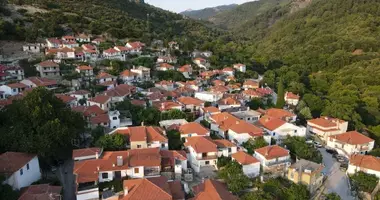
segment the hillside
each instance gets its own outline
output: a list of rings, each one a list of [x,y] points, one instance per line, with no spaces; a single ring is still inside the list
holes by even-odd
[[[206,20],[207,21],[212,20],[212,18],[218,14],[232,9],[238,6],[237,4],[232,4],[230,5],[225,5],[198,10],[185,11],[180,13],[181,14],[194,19]]]

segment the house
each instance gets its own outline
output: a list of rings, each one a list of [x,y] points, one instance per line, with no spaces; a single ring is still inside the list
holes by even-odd
[[[140,54],[142,50],[146,45],[145,44],[138,41],[134,42],[129,42],[126,44],[126,48],[127,47],[131,49],[130,52],[132,54]]]
[[[158,71],[164,71],[175,70],[175,67],[167,63],[163,63],[159,64],[159,66],[155,69]]]
[[[48,49],[55,48],[60,48],[62,43],[62,41],[60,39],[56,38],[50,38],[46,39],[46,41]]]
[[[135,127],[121,128],[115,130],[108,134],[112,134],[117,133],[126,136],[129,143],[130,149],[134,149],[155,148],[168,149],[168,140],[166,136],[166,133],[162,128],[154,126],[139,126]]]
[[[77,106],[70,108],[74,111],[77,112],[82,113],[82,114],[86,121],[90,121],[90,119],[96,116],[102,115],[107,113],[105,112],[107,111],[102,110],[99,106],[95,105],[91,106]]]
[[[150,68],[145,67],[141,66],[137,67],[133,66],[133,69],[132,67],[131,72],[136,73],[137,75],[137,80],[146,81],[150,80],[150,70],[151,72]]]
[[[242,166],[243,173],[247,176],[252,178],[260,175],[260,161],[254,157],[242,151],[240,151],[231,155],[232,159],[232,161],[236,161],[238,163]]]
[[[94,159],[75,162],[73,173],[75,177],[76,193],[76,200],[99,199],[99,190],[98,183],[111,181],[115,179],[120,179],[124,177],[137,178],[160,177],[161,161],[160,149],[156,148],[150,148],[148,149],[137,149],[125,151],[107,152],[103,152],[103,154],[99,156],[99,159]]]
[[[90,98],[91,92],[84,90],[76,90],[78,91],[71,92],[70,95],[71,96],[76,98],[79,103],[79,100],[84,99],[86,100]]]
[[[349,159],[349,163],[347,171],[348,174],[354,174],[357,172],[361,171],[368,174],[372,174],[378,176],[376,177],[380,178],[380,158],[369,155],[368,155],[355,154],[351,155]]]
[[[217,102],[218,106],[219,109],[222,110],[228,108],[237,107],[241,107],[241,103],[238,100],[231,97],[227,97],[227,98],[222,99]]]
[[[223,157],[221,156],[227,157],[231,157],[231,155],[237,152],[237,148],[239,148],[233,143],[228,140],[224,139],[217,139],[212,141],[217,145],[218,153],[218,157]]]
[[[166,176],[168,179],[173,180],[180,180],[182,179],[182,175],[183,173],[187,173],[188,170],[187,165],[187,159],[186,152],[182,150],[178,151],[174,150],[162,150],[161,148],[160,152],[161,158],[162,159],[161,166],[162,175]]]
[[[324,166],[308,160],[300,159],[295,163],[291,165],[288,169],[287,177],[288,179],[296,184],[302,184],[306,185],[311,194],[313,194],[322,186],[323,182],[324,175],[323,175],[322,171],[324,168]]]
[[[246,90],[251,89],[258,89],[259,87],[259,82],[252,80],[246,80],[243,84],[242,88]]]
[[[300,96],[295,94],[291,92],[286,92],[284,98],[285,101],[287,105],[297,106],[296,105],[298,104],[300,97]]]
[[[32,154],[17,152],[6,152],[0,155],[0,175],[4,175],[5,179],[4,183],[8,184],[15,190],[19,190],[24,187],[26,187],[37,181],[41,179],[41,174],[38,157],[36,154]]]
[[[137,79],[138,74],[133,72],[130,70],[127,69],[121,72],[119,77],[123,80],[124,83],[128,83],[132,82]]]
[[[262,116],[264,117],[260,118],[259,123],[266,131],[272,138],[276,140],[276,144],[282,144],[282,141],[288,136],[306,137],[306,128],[304,127],[300,127],[293,124],[287,122],[281,119],[275,118],[273,118],[269,116]]]
[[[307,123],[307,129],[308,133],[314,134],[318,135],[321,139],[325,141],[327,140],[329,136],[344,133],[347,131],[348,126],[348,122],[340,119],[327,117],[322,116],[322,117],[314,119],[308,120]]]
[[[196,92],[195,94],[195,98],[199,99],[206,102],[216,102],[223,98],[223,93],[217,92],[210,92],[204,91],[202,92]]]
[[[94,76],[93,69],[91,66],[83,65],[81,65],[76,68],[76,72],[80,73],[81,75],[86,77],[90,77]]]
[[[205,71],[199,74],[199,75],[203,80],[207,80],[212,78],[216,76],[218,74],[213,71]]]
[[[103,57],[104,59],[115,60],[125,61],[126,59],[126,54],[122,53],[114,48],[110,48],[103,51]]]
[[[172,56],[159,56],[157,59],[157,63],[170,63],[174,64],[177,63],[177,58]]]
[[[10,81],[20,81],[24,79],[24,70],[19,66],[9,66],[1,65],[0,63],[0,84],[5,84]]]
[[[217,80],[212,81],[213,85],[216,86],[225,86],[225,82],[217,79]]]
[[[217,85],[219,86],[214,86],[209,88],[209,91],[212,92],[220,93],[224,94],[229,92],[230,90],[227,86]]]
[[[195,98],[191,97],[179,97],[177,101],[187,109],[191,111],[200,111],[201,108],[205,106],[204,105],[205,102]]]
[[[69,95],[63,94],[55,94],[55,96],[68,106],[71,107],[77,106],[78,103],[76,98]]]
[[[236,107],[238,110],[229,109],[231,110],[229,113],[238,118],[239,119],[252,124],[256,122],[260,119],[261,114],[259,112],[252,110],[248,107]],[[227,112],[229,111],[225,111]]]
[[[9,96],[14,96],[19,94],[23,92],[28,86],[22,83],[13,83],[9,84],[0,86],[0,91],[4,94],[2,95]]]
[[[96,38],[90,42],[97,45],[101,45],[99,44],[105,42],[105,39],[101,38]]]
[[[346,155],[344,156],[348,157],[353,154],[366,154],[374,148],[374,143],[376,142],[372,139],[362,134],[355,131],[351,131],[345,133],[334,135],[329,136],[327,140],[327,146],[331,148],[336,150],[339,154]]]
[[[174,82],[170,81],[162,80],[162,81],[155,83],[155,87],[168,91],[173,91],[175,89],[174,86]]]
[[[96,77],[98,83],[100,84],[108,82],[112,82],[116,81],[117,77],[111,75],[105,72],[100,72],[102,73],[99,73]]]
[[[197,59],[196,57],[193,61],[193,63],[197,65],[199,68],[203,68],[207,70],[210,65],[206,59],[199,57]]]
[[[236,122],[229,125],[228,130],[228,139],[234,143],[240,145],[252,138],[254,139],[258,137],[262,137],[263,135],[263,130],[259,128],[254,125],[241,120],[237,120]]]
[[[87,106],[91,106],[95,105],[101,108],[102,110],[107,111],[110,109],[111,105],[111,97],[104,95],[98,95],[94,97],[87,100]]]
[[[50,54],[52,53],[56,55],[55,58],[59,60],[66,59],[76,59],[77,57],[75,48],[63,47],[64,48],[57,49],[53,49],[48,51],[48,54]],[[54,50],[53,52],[51,51]],[[54,52],[55,50],[55,54]]]
[[[84,43],[90,43],[91,41],[91,39],[89,35],[82,33],[80,34],[78,34],[75,38],[77,42]]]
[[[263,96],[262,94],[257,91],[253,89],[248,89],[241,92],[243,93],[241,93],[243,96],[245,100],[249,101],[256,98],[262,98]]]
[[[238,200],[239,198],[235,196],[231,193],[229,192],[225,183],[220,182],[216,180],[206,179],[201,183],[197,185],[192,188],[194,194],[194,198],[191,199],[194,200]]]
[[[241,63],[237,64],[234,64],[233,67],[235,69],[238,71],[245,73],[246,71],[246,65],[244,64],[239,64]]]
[[[18,200],[44,200],[42,199],[51,200],[61,200],[62,198],[61,192],[62,190],[62,186],[52,186],[48,184],[40,184],[36,185],[32,185],[26,188],[23,188],[19,197]]]
[[[175,102],[171,101],[154,101],[156,102],[152,102],[152,106],[156,108],[162,112],[164,112],[169,111],[174,109],[182,111],[182,105],[179,104]]]
[[[182,188],[181,181],[174,181],[168,182],[167,178],[163,176],[157,177],[138,179],[128,180],[124,180],[123,185],[123,196],[117,200],[143,200],[141,199],[148,200],[185,200],[185,194]]]
[[[41,62],[35,65],[36,69],[39,73],[41,78],[55,78],[60,76],[60,68],[58,64],[50,60],[46,60],[46,61]]]
[[[24,52],[33,53],[39,53],[41,52],[41,48],[42,48],[41,44],[25,44],[27,45],[23,45],[23,50]]]
[[[184,124],[179,127],[179,130],[181,139],[183,138],[201,136],[210,136],[210,131],[202,126],[202,125],[196,122],[189,122],[191,123]]]
[[[268,146],[260,148],[255,150],[254,155],[254,157],[258,159],[259,160],[264,171],[265,172],[270,172],[275,174],[278,173],[282,174],[286,172],[291,163],[289,151],[277,145],[272,145],[274,146]]]
[[[110,126],[110,119],[108,114],[106,113],[102,114],[101,114],[91,117],[90,117],[88,125],[89,125],[89,128],[94,129],[99,126],[106,128],[109,128]]]
[[[173,41],[172,41],[168,43],[169,48],[177,50],[179,50],[179,44],[177,42]]]
[[[20,82],[28,86],[29,88],[44,87],[48,89],[53,89],[57,88],[57,81],[51,79],[39,77],[30,77],[28,78],[23,80]]]
[[[201,110],[201,114],[204,115],[211,115],[215,114],[220,113],[220,110],[216,107],[211,106],[209,107],[203,107]]]
[[[217,162],[218,152],[217,145],[208,137],[187,137],[185,142],[184,145],[187,151],[187,157],[193,170],[197,173],[204,171],[214,170],[217,169]]]
[[[270,117],[275,118],[281,119],[286,121],[289,122],[295,122],[297,118],[297,114],[296,116],[295,114],[283,109],[273,108],[269,108],[271,109],[266,110],[264,114]]]
[[[233,68],[229,67],[225,68],[222,70],[223,75],[230,76],[234,76],[235,72]]]
[[[186,78],[190,78],[191,74],[192,76],[193,70],[193,69],[191,65],[189,64],[185,65],[184,65],[178,68],[178,71],[182,73],[185,77]]]
[[[217,134],[223,138],[228,138],[228,131],[230,127],[234,124],[238,123],[240,120],[234,116],[229,113],[225,112],[220,112],[222,113],[213,114],[205,119],[210,122],[210,129],[213,133]]]
[[[117,86],[116,87],[106,91],[103,94],[107,96],[111,97],[111,103],[117,103],[122,102],[136,92],[136,87],[134,86],[129,85],[125,84],[121,84]]]
[[[75,149],[73,151],[72,155],[72,159],[75,161],[80,161],[92,159],[99,159],[99,156],[102,154],[103,150],[102,148],[94,147],[93,148]]]

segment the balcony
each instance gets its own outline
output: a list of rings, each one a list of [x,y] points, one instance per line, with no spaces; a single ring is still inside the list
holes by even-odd
[[[160,174],[160,169],[158,168],[145,168],[144,171],[144,176],[159,176]]]
[[[217,155],[209,155],[211,156],[207,156],[197,157],[197,160],[208,160],[217,159]]]
[[[90,190],[98,190],[98,185],[94,183],[96,182],[90,182],[88,183],[80,183],[77,188],[77,192],[79,193],[84,192],[88,192]]]
[[[277,165],[288,164],[286,163],[291,163],[291,160],[289,159],[285,159],[287,160],[276,161],[270,162],[266,162],[266,166],[268,167],[272,167]]]

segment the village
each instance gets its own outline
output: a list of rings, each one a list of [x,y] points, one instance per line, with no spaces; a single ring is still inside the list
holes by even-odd
[[[329,193],[336,193],[343,199],[355,199],[348,176],[362,172],[380,177],[380,159],[368,154],[375,146],[375,140],[366,134],[349,129],[349,122],[328,116],[300,120],[296,113],[297,107],[303,97],[288,91],[277,91],[261,82],[263,75],[248,78],[236,75],[248,73],[249,65],[238,63],[217,70],[208,62],[213,52],[193,50],[182,65],[174,52],[181,52],[181,45],[174,41],[166,43],[157,39],[152,46],[138,41],[130,41],[103,49],[106,39],[81,33],[60,38],[48,38],[43,42],[24,45],[22,51],[29,55],[42,55],[42,61],[33,65],[38,75],[26,77],[25,70],[16,62],[0,63],[0,107],[4,108],[28,95],[31,91],[43,88],[53,92],[71,110],[82,114],[86,124],[86,130],[81,139],[73,142],[76,148],[72,153],[72,159],[63,161],[46,172],[41,172],[38,155],[21,152],[7,152],[0,155],[0,173],[8,175],[5,182],[15,190],[26,189],[19,199],[26,199],[36,194],[32,191],[38,190],[56,199],[67,199],[88,200],[99,199],[110,200],[155,198],[161,200],[239,199],[237,194],[256,190],[250,185],[241,191],[232,191],[234,180],[227,180],[221,175],[236,164],[239,169],[236,174],[239,179],[256,180],[263,182],[280,177],[292,183],[305,185],[310,194],[310,199],[321,199]],[[125,142],[122,149],[112,150],[95,142],[92,133],[100,129],[102,137],[122,137]],[[43,178],[46,173],[58,177],[62,186],[53,186],[48,184],[30,185]],[[154,59],[153,67],[133,64],[124,69],[119,64],[132,59]],[[298,144],[302,144],[310,151],[322,157],[312,156],[315,160],[301,158]],[[137,116],[135,109],[148,110],[146,116]],[[183,81],[176,81],[173,76],[179,75]],[[159,115],[147,120],[156,111]],[[98,63],[110,63],[107,67]],[[276,106],[280,100],[284,105]],[[158,78],[163,75],[169,78]]]

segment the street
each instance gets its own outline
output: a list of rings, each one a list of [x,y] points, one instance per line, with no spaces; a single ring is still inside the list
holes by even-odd
[[[59,167],[58,174],[57,174],[60,180],[63,187],[63,200],[76,200],[75,191],[74,176],[72,172],[73,172],[73,167],[74,163],[73,160],[69,160],[67,161],[66,161]]]
[[[325,183],[325,188],[324,193],[326,194],[334,192],[338,194],[343,200],[352,200],[356,199],[351,195],[351,192],[349,188],[348,178],[345,173],[339,169],[340,164],[333,158],[331,154],[327,153],[325,149],[323,148],[318,148],[321,153],[323,157],[323,164],[325,165],[324,174],[328,177]]]

